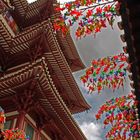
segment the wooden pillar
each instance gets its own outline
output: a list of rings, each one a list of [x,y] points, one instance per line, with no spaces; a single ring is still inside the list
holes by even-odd
[[[20,110],[19,115],[17,119],[17,123],[16,127],[22,130],[24,129],[24,125],[26,112],[25,111],[21,111]]]
[[[36,140],[40,140],[40,128],[36,133]]]

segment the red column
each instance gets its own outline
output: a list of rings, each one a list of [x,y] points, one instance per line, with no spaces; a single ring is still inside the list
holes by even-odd
[[[37,128],[37,140],[41,140],[41,128]]]
[[[40,133],[41,132],[37,131],[36,138],[36,140],[40,140]]]
[[[23,130],[24,128],[23,129],[25,120],[25,114],[27,114],[23,111],[21,111],[20,110],[19,115],[17,119],[17,122],[16,127]]]

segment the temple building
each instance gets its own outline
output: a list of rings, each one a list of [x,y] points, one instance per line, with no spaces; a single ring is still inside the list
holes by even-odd
[[[72,74],[72,72],[82,70],[84,66],[78,54],[73,41],[69,33],[65,38],[63,38],[61,32],[55,32],[53,28],[53,19],[61,13],[55,13],[54,8],[56,1],[50,0],[38,0],[30,4],[25,0],[1,0],[0,3],[0,104],[6,113],[7,121],[5,125],[5,129],[9,129],[16,128],[23,129],[30,138],[30,140],[86,140],[86,138],[73,118],[72,114],[81,112],[90,109],[89,105],[85,100],[76,83]]]
[[[122,22],[119,22],[118,26],[119,24],[120,29],[124,29],[124,35],[121,35],[122,41],[127,43],[127,48],[125,45],[124,49],[128,52],[129,56],[129,62],[130,64],[129,71],[133,73],[129,76],[132,81],[131,85],[133,89],[133,91],[132,91],[136,96],[136,100],[140,102],[140,47],[139,48],[140,40],[140,15],[139,17],[140,11],[140,1],[130,0],[120,0],[122,4],[121,5],[120,13],[122,18]],[[140,103],[138,105],[138,109],[139,119],[140,117]]]

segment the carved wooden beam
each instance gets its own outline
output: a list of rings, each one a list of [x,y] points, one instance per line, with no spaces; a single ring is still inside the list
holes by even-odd
[[[12,8],[12,6],[10,2],[10,0],[3,0],[8,6]]]
[[[44,7],[42,11],[40,11],[40,16],[41,16],[43,20],[49,18],[53,13],[52,14],[53,10],[53,0],[48,0],[48,2],[45,7]]]
[[[31,62],[34,62],[37,58],[42,56],[44,52],[48,51],[46,52],[50,51],[47,49],[49,48],[47,40],[45,34],[45,32],[42,32],[42,35],[34,42],[35,43],[31,45],[26,53],[28,55]]]
[[[1,70],[3,71],[0,71],[1,72],[3,72],[7,69],[8,65],[7,67],[8,61],[8,56],[4,51],[1,46],[0,49],[0,62]]]
[[[16,104],[18,108],[19,111],[23,110],[27,112],[28,112],[35,107],[38,103],[39,102],[34,101],[35,95],[34,89],[36,85],[36,81],[37,83],[36,79],[33,79],[32,82],[31,82],[29,87],[22,92],[24,93],[16,94],[15,93],[13,100]]]

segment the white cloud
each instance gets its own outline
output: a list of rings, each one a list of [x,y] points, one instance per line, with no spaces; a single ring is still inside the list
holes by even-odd
[[[98,125],[96,125],[92,122],[86,123],[88,122],[84,122],[84,123],[80,125],[80,127],[87,138],[89,140],[102,140],[101,135],[101,131],[100,133],[101,127]]]
[[[30,3],[31,3],[37,0],[26,0]]]

